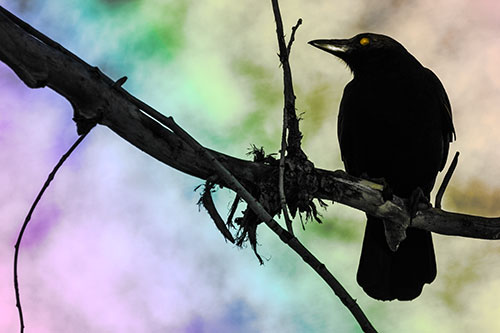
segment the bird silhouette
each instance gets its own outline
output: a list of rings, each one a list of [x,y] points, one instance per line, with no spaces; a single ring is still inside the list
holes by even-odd
[[[430,70],[422,66],[400,43],[388,36],[371,33],[363,33],[348,39],[324,39],[309,41],[310,44],[343,60],[353,72],[353,79],[346,85],[340,105],[338,119],[338,136],[342,158],[347,172],[352,175],[372,179],[382,179],[394,194],[403,198],[420,198],[416,193],[423,194],[424,200],[428,201],[438,173],[445,166],[450,144],[455,137],[451,108],[445,89],[436,75]],[[420,295],[424,284],[432,282],[436,276],[436,262],[431,233],[427,231],[408,227],[406,239],[402,241],[396,251],[391,250],[386,241],[383,220],[367,214],[367,221],[357,276],[358,283],[370,297],[380,300],[412,300]]]

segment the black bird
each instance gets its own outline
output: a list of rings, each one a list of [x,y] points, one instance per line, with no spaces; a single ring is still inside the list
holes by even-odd
[[[330,39],[312,40],[310,44],[343,60],[353,72],[353,79],[345,86],[338,117],[338,137],[343,161],[347,172],[351,175],[373,179],[383,179],[395,195],[405,198],[416,198],[415,193],[422,193],[428,201],[438,172],[442,170],[446,162],[450,143],[455,137],[450,104],[443,85],[434,73],[420,64],[399,42],[385,35],[369,33],[363,33],[349,39]],[[368,295],[379,300],[412,300],[420,295],[424,284],[433,282],[436,275],[436,264],[431,233],[420,229],[408,228],[406,237],[395,252],[391,251],[385,239],[383,221],[368,214],[362,250],[356,280]]]

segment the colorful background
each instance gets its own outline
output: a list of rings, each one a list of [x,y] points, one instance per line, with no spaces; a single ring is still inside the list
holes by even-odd
[[[264,227],[259,227],[259,252],[269,260],[261,267],[249,248],[240,249],[224,241],[204,211],[195,206],[200,194],[192,190],[202,182],[159,163],[102,126],[94,130],[63,167],[36,210],[22,244],[20,259],[20,282],[27,332],[360,332],[356,322],[318,276]],[[99,1],[95,0],[2,0],[1,4],[115,80],[127,74],[126,89],[175,120],[206,146],[244,159],[251,143],[264,147],[268,153],[278,151],[282,103],[282,74],[278,63],[274,24],[270,1],[188,0]],[[461,160],[445,199],[445,209],[489,216],[500,215],[500,135],[496,134],[500,125],[500,6],[495,0],[459,1],[309,1],[289,0],[280,2],[287,32],[300,16],[305,21],[297,33],[291,59],[299,113],[303,113],[304,149],[318,168],[341,169],[336,134],[336,115],[343,87],[352,75],[342,63],[306,44],[310,39],[352,36],[365,30],[392,35],[442,79],[452,102],[458,139],[450,151],[461,151]],[[327,208],[323,226],[310,222],[298,236],[336,275],[381,332],[500,332],[500,243],[435,235],[439,275],[416,301],[384,303],[369,299],[354,281],[364,225],[363,214],[337,204]],[[26,212],[54,164],[76,138],[69,102],[48,89],[28,90],[9,68],[0,63],[0,332],[19,331],[12,281],[13,246]],[[217,192],[217,203],[222,212],[227,209],[233,196],[225,190]]]

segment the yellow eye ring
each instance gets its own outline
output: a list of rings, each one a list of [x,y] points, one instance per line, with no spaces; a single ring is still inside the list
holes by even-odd
[[[366,37],[364,37],[360,39],[359,43],[363,46],[368,45],[370,43],[370,39]]]

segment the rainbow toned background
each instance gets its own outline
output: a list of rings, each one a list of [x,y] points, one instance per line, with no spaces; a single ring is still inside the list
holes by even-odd
[[[183,174],[152,159],[104,127],[98,125],[65,164],[37,208],[23,240],[20,258],[20,284],[27,332],[360,332],[355,320],[317,275],[262,225],[258,230],[260,254],[269,260],[261,267],[250,248],[239,249],[223,240],[204,210],[197,209],[199,194],[193,189],[203,181]],[[95,0],[3,0],[0,4],[114,79],[127,75],[126,89],[165,114],[170,115],[205,146],[245,159],[250,144],[262,145],[268,153],[278,151],[282,116],[282,73],[278,63],[275,30],[270,1],[196,0],[99,1]],[[308,1],[280,1],[287,34],[300,16],[305,21],[297,32],[291,59],[299,113],[303,113],[304,149],[318,168],[342,169],[336,136],[336,116],[341,93],[351,74],[342,63],[306,44],[310,39],[352,36],[365,30],[392,35],[442,79],[452,102],[458,139],[450,152],[461,151],[461,160],[445,198],[444,209],[488,216],[500,215],[500,5],[494,0],[458,1]],[[416,301],[383,303],[368,298],[354,282],[364,226],[364,214],[336,203],[324,212],[324,224],[308,223],[304,232],[296,225],[300,239],[323,261],[357,301],[380,332],[500,332],[500,243],[434,235],[438,264],[438,277]],[[14,244],[24,217],[51,168],[77,137],[69,103],[49,89],[30,90],[1,62],[0,64],[0,332],[18,332],[12,272]],[[217,206],[225,213],[233,196],[225,189],[216,194]]]

